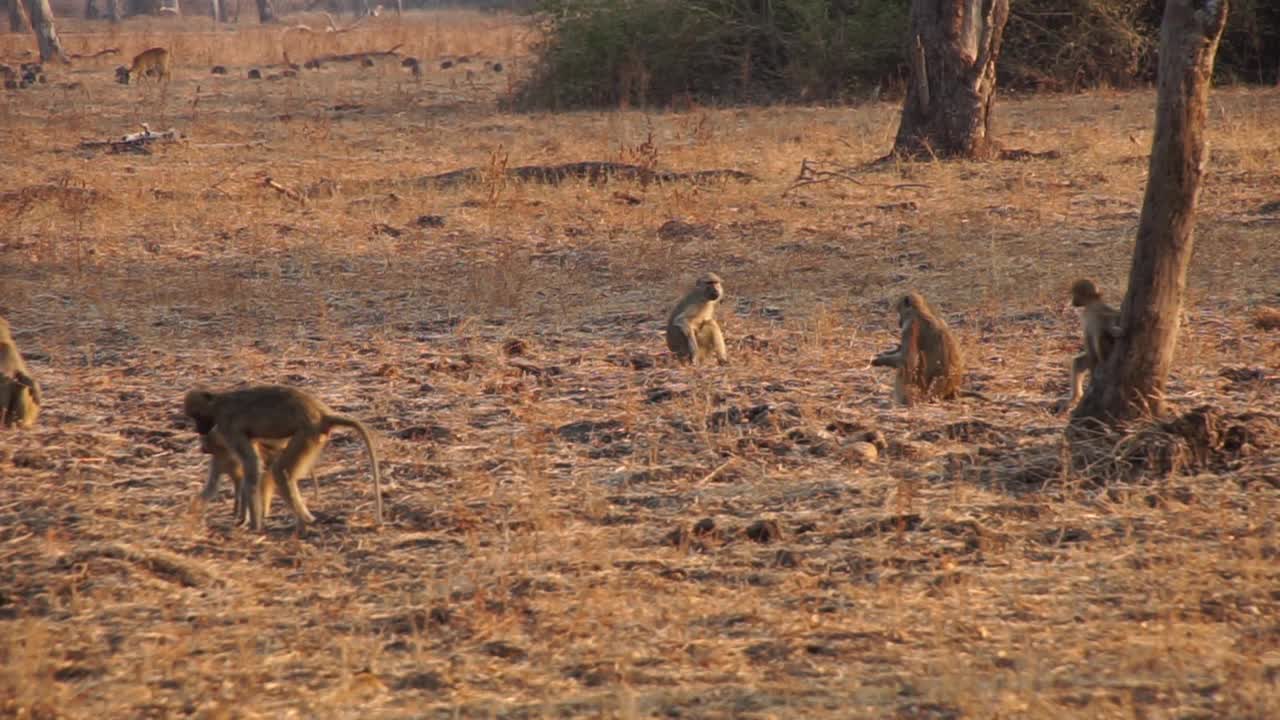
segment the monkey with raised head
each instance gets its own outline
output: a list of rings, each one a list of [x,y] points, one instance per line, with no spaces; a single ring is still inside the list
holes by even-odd
[[[117,69],[117,79],[126,85],[131,78],[139,80],[144,77],[155,76],[158,81],[169,81],[171,77],[170,71],[171,55],[167,49],[159,47],[153,47],[142,52],[134,57],[131,65],[123,75]]]
[[[682,298],[670,315],[666,329],[666,340],[668,348],[684,363],[696,363],[714,356],[721,365],[727,363],[727,355],[723,335],[714,315],[723,297],[723,286],[720,277],[713,273],[707,273],[698,279],[693,289]]]
[[[1071,287],[1071,306],[1084,308],[1081,318],[1084,348],[1084,352],[1073,357],[1071,364],[1071,377],[1072,393],[1061,409],[1072,407],[1083,394],[1084,372],[1091,372],[1109,356],[1115,344],[1115,340],[1123,334],[1119,325],[1120,313],[1103,301],[1101,293],[1094,282],[1089,279],[1078,279]]]
[[[212,455],[209,474],[200,498],[204,503],[216,498],[218,482],[223,475],[229,476],[233,485],[234,495],[233,517],[237,526],[249,523],[249,508],[244,490],[244,475],[243,466],[236,455],[218,439],[219,435],[201,434],[201,452]],[[287,440],[263,440],[254,443],[265,471],[261,479],[264,495],[264,515],[269,517],[272,499],[277,488],[270,470],[287,445]],[[311,475],[315,496],[319,495],[318,481],[313,471]]]
[[[874,357],[870,365],[895,368],[894,400],[908,406],[922,400],[937,399],[952,399],[958,395],[964,372],[964,361],[958,342],[944,321],[935,314],[921,294],[909,291],[894,304],[899,316],[901,339],[899,347]]]
[[[184,412],[194,420],[197,432],[208,437],[208,448],[226,447],[239,462],[243,472],[242,494],[248,506],[251,527],[256,531],[262,530],[265,517],[264,501],[269,500],[271,482],[288,498],[300,532],[314,518],[307,509],[298,487],[298,479],[309,471],[335,426],[353,428],[361,435],[372,467],[377,523],[382,524],[382,497],[377,455],[369,432],[361,421],[337,414],[321,401],[298,389],[281,386],[260,386],[219,393],[199,389],[190,391],[184,398]],[[254,443],[261,440],[288,440],[281,454],[269,467],[271,478],[264,480],[261,459]]]
[[[39,385],[30,374],[11,334],[9,323],[0,316],[0,426],[13,426],[24,428],[33,425],[42,403],[42,398]]]

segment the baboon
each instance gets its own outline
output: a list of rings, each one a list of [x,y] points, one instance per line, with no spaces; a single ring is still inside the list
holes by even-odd
[[[714,317],[715,312],[723,296],[722,280],[715,273],[707,273],[698,279],[694,287],[677,305],[670,315],[666,329],[667,346],[681,362],[693,364],[714,355],[720,364],[728,363],[724,339],[721,330]]]
[[[871,362],[872,366],[892,367],[896,369],[894,396],[896,402],[909,406],[920,400],[937,399],[951,399],[957,396],[964,373],[963,358],[958,342],[944,321],[935,314],[922,296],[916,292],[909,292],[900,298],[895,305],[899,315],[900,345],[894,349],[876,356]]]
[[[202,434],[201,439],[201,452],[212,455],[209,474],[200,497],[204,503],[216,499],[218,482],[224,474],[232,480],[234,495],[233,518],[237,526],[249,523],[249,508],[244,491],[244,478],[243,465],[232,451],[218,439],[219,435]],[[264,515],[269,516],[274,493],[277,488],[274,475],[271,470],[287,445],[287,440],[254,440],[254,446],[265,469],[261,479],[264,496]],[[315,474],[310,472],[315,496],[319,497],[319,486]]]
[[[145,50],[134,57],[131,65],[127,71],[126,84],[128,79],[140,79],[144,77],[155,76],[158,81],[168,82],[170,78],[170,53],[166,48],[155,47]]]
[[[228,75],[227,67],[220,65],[216,65],[211,68],[211,74],[218,75]]]
[[[371,437],[365,425],[357,420],[336,414],[321,401],[300,390],[282,386],[260,386],[219,393],[199,389],[190,391],[184,398],[184,412],[195,421],[197,433],[208,435],[211,447],[224,446],[237,456],[243,471],[242,493],[249,506],[250,523],[253,530],[262,531],[268,482],[262,482],[261,461],[253,443],[257,440],[289,440],[282,453],[268,469],[291,505],[300,532],[314,519],[307,509],[297,485],[298,478],[309,471],[335,426],[350,427],[357,431],[365,444],[373,474],[377,523],[382,524],[382,498],[377,456]]]
[[[129,68],[123,65],[115,67],[115,78],[118,83],[127,85],[129,82]]]
[[[251,68],[247,73],[247,79],[256,80],[262,79],[262,75],[261,71],[257,68]]]
[[[42,402],[42,398],[39,385],[29,373],[24,361],[11,335],[9,323],[0,316],[0,426],[15,426],[21,428],[29,427],[34,423]]]
[[[1115,339],[1123,335],[1119,325],[1120,313],[1102,300],[1101,293],[1091,279],[1078,279],[1071,287],[1071,306],[1084,308],[1082,315],[1082,325],[1084,352],[1073,357],[1071,364],[1071,376],[1072,393],[1062,409],[1070,408],[1078,401],[1083,393],[1084,372],[1091,372],[1107,358],[1115,344]]]

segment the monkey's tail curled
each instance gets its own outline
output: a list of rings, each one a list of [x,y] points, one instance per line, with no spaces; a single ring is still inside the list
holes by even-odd
[[[358,420],[343,416],[328,416],[324,418],[325,432],[332,426],[340,426],[352,428],[360,435],[365,445],[369,461],[372,467],[375,495],[376,521],[380,527],[383,523],[383,503],[378,460],[371,435],[364,424]]]

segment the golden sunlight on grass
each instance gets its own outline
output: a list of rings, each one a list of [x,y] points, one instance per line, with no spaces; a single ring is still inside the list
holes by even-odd
[[[1077,317],[1065,306],[1071,280],[1090,275],[1114,304],[1122,298],[1145,180],[1154,94],[1101,92],[1000,100],[996,133],[1011,146],[1062,152],[1060,161],[884,165],[843,180],[787,191],[804,158],[858,166],[887,152],[896,126],[896,105],[511,114],[497,108],[529,63],[530,28],[509,15],[445,11],[386,18],[338,35],[253,27],[213,30],[198,20],[63,25],[68,51],[122,53],[48,68],[45,85],[0,93],[0,306],[47,398],[36,428],[0,434],[0,715],[19,717],[422,717],[1085,718],[1280,717],[1280,571],[1277,566],[1280,315],[1280,90],[1215,90],[1208,173],[1170,401],[1182,410],[1208,404],[1249,421],[1222,442],[1238,450],[1222,463],[1171,454],[1168,471],[1101,486],[1061,463],[1068,361],[1079,345]],[[208,463],[179,407],[186,389],[243,382],[293,383],[371,425],[383,460],[388,526],[375,529],[367,462],[351,433],[336,431],[318,466],[321,494],[302,488],[320,523],[301,539],[279,503],[264,537],[232,526],[230,498],[194,505]],[[959,334],[971,367],[968,385],[990,398],[901,409],[889,402],[891,377],[867,362],[896,343],[890,298],[918,287]],[[732,365],[676,367],[661,343],[665,314],[701,271],[725,278],[722,318]],[[750,182],[517,184],[492,168],[588,161],[642,162],[681,172],[734,167],[757,178]],[[417,79],[392,56],[250,82],[249,68],[280,75],[284,60],[397,48],[423,62]],[[174,80],[167,86],[115,84],[113,67],[156,44],[174,50]],[[143,123],[185,136],[143,154],[79,148],[80,141],[135,133]],[[445,188],[422,178],[465,167],[481,168],[473,182]],[[18,58],[29,37],[0,35],[0,58]],[[287,18],[321,29],[319,14]]]

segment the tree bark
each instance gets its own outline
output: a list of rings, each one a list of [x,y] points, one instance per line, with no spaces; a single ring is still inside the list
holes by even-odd
[[[226,23],[226,8],[223,0],[211,0],[210,7],[212,19],[216,22]]]
[[[260,24],[267,24],[276,22],[275,12],[270,0],[257,0],[257,4],[259,15]]]
[[[1166,380],[1176,346],[1187,271],[1192,253],[1194,223],[1200,186],[1206,162],[1205,125],[1214,59],[1227,16],[1228,0],[1167,0],[1162,21],[1155,127],[1148,179],[1126,294],[1121,309],[1122,334],[1103,363],[1093,370],[1088,388],[1072,416],[1072,426],[1082,426],[1097,421],[1113,425],[1145,415],[1162,413]]]
[[[55,29],[53,15],[48,0],[26,0],[26,6],[32,27],[37,39],[41,62],[48,62],[54,60],[64,60],[65,56]]]
[[[7,7],[10,27],[10,31],[14,33],[26,33],[30,27],[28,18],[22,4],[22,0],[7,0]]]
[[[111,23],[119,23],[121,19],[120,3],[119,0],[105,0],[106,12],[107,17]]]
[[[910,78],[893,154],[911,157],[949,157],[982,158],[998,153],[998,146],[989,136],[989,124],[996,86],[996,65],[1009,12],[1009,0],[911,0],[907,51],[910,68]]]

